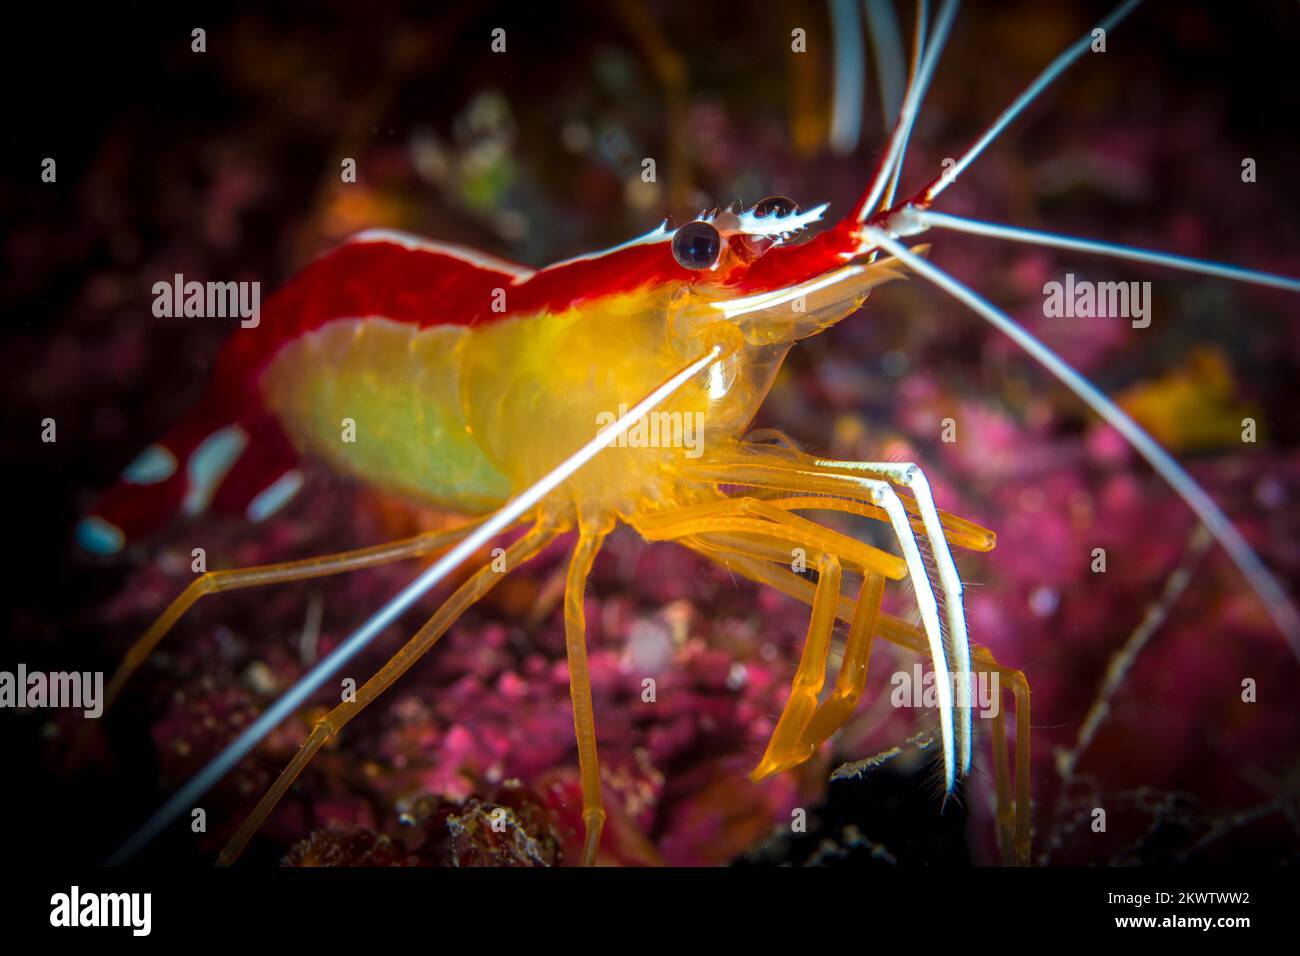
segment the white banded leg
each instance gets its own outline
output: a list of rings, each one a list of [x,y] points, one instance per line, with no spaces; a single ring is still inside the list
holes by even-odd
[[[908,514],[895,490],[887,481],[850,475],[839,475],[844,479],[866,489],[873,503],[886,512],[907,566],[932,657],[939,699],[940,722],[945,770],[945,783],[948,793],[955,788],[957,774],[954,747],[953,685],[939,617],[937,602],[930,581]],[[826,471],[811,473],[827,478]],[[969,673],[969,660],[967,656],[966,673]],[[964,739],[969,740],[968,727]],[[969,707],[965,711],[969,720]]]
[[[961,774],[969,773],[972,755],[971,656],[963,603],[964,588],[951,553],[931,491],[928,480],[919,465],[912,463],[815,460],[817,468],[829,468],[866,474],[908,488],[916,502],[942,587],[945,618],[948,628],[948,652],[962,689],[956,697],[961,720],[957,732]]]

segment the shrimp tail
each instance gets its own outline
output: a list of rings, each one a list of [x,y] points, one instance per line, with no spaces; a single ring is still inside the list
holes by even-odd
[[[253,521],[263,520],[291,499],[301,485],[298,456],[278,422],[267,411],[255,406],[232,412],[224,403],[204,400],[164,436],[141,452],[77,525],[75,538],[81,548],[93,554],[109,555],[154,532],[180,515],[193,516],[210,511],[225,514],[240,514]]]

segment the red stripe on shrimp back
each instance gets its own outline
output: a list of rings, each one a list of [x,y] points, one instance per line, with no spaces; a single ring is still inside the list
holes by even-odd
[[[217,376],[231,391],[249,387],[283,345],[334,320],[376,317],[423,327],[448,324],[470,326],[546,311],[560,311],[607,294],[632,291],[642,286],[688,275],[674,260],[669,243],[657,233],[622,247],[534,271],[475,251],[386,230],[364,232],[305,267],[265,303],[258,328],[240,330],[232,336],[218,361]]]
[[[291,496],[301,482],[294,453],[279,424],[264,410],[259,384],[261,373],[283,346],[333,321],[374,317],[425,327],[448,324],[472,326],[512,317],[566,309],[601,296],[668,280],[681,272],[662,231],[609,251],[550,266],[538,272],[461,247],[438,243],[395,231],[375,230],[357,236],[306,266],[263,304],[255,326],[234,330],[218,357],[212,378],[201,402],[162,439],[144,451],[78,526],[77,539],[89,551],[108,554],[159,528],[179,514],[199,514],[212,506],[224,512],[242,511],[256,521]]]

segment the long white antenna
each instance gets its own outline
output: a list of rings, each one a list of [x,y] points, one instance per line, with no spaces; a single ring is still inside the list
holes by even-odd
[[[913,126],[926,91],[935,72],[939,58],[956,15],[958,4],[957,0],[945,0],[937,15],[932,37],[922,56],[919,69],[908,88],[884,157],[868,192],[857,209],[857,218],[862,222],[874,212],[897,166],[901,164]]]
[[[971,147],[966,150],[929,188],[924,196],[928,203],[953,183],[959,174],[1027,107],[1056,79],[1091,48],[1095,32],[1089,32],[1053,60],[1025,90],[1006,108]],[[1128,16],[1142,0],[1125,0],[1093,29],[1107,32]]]
[[[935,227],[1040,246],[1058,248],[1145,263],[1263,286],[1273,287],[1300,293],[1300,279],[1182,255],[1109,242],[999,224],[941,213],[930,210],[909,210],[909,214],[923,227]]]
[[[1183,467],[1115,403],[1047,346],[1004,312],[948,274],[916,255],[879,228],[869,227],[866,231],[872,242],[889,252],[910,268],[968,306],[1008,336],[1087,404],[1105,421],[1121,433],[1132,446],[1183,499],[1196,514],[1235,563],[1284,635],[1296,657],[1300,660],[1300,616],[1285,590],[1220,508]]]

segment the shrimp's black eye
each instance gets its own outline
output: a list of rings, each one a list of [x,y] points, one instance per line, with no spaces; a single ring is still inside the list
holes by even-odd
[[[674,257],[679,264],[685,268],[695,270],[711,269],[718,261],[722,246],[721,236],[715,226],[700,220],[696,220],[683,226],[676,231],[672,240],[672,249]]]
[[[776,215],[780,217],[786,217],[799,211],[798,204],[788,197],[782,196],[771,196],[762,200],[755,205],[752,211],[755,217],[762,218],[772,215]]]

